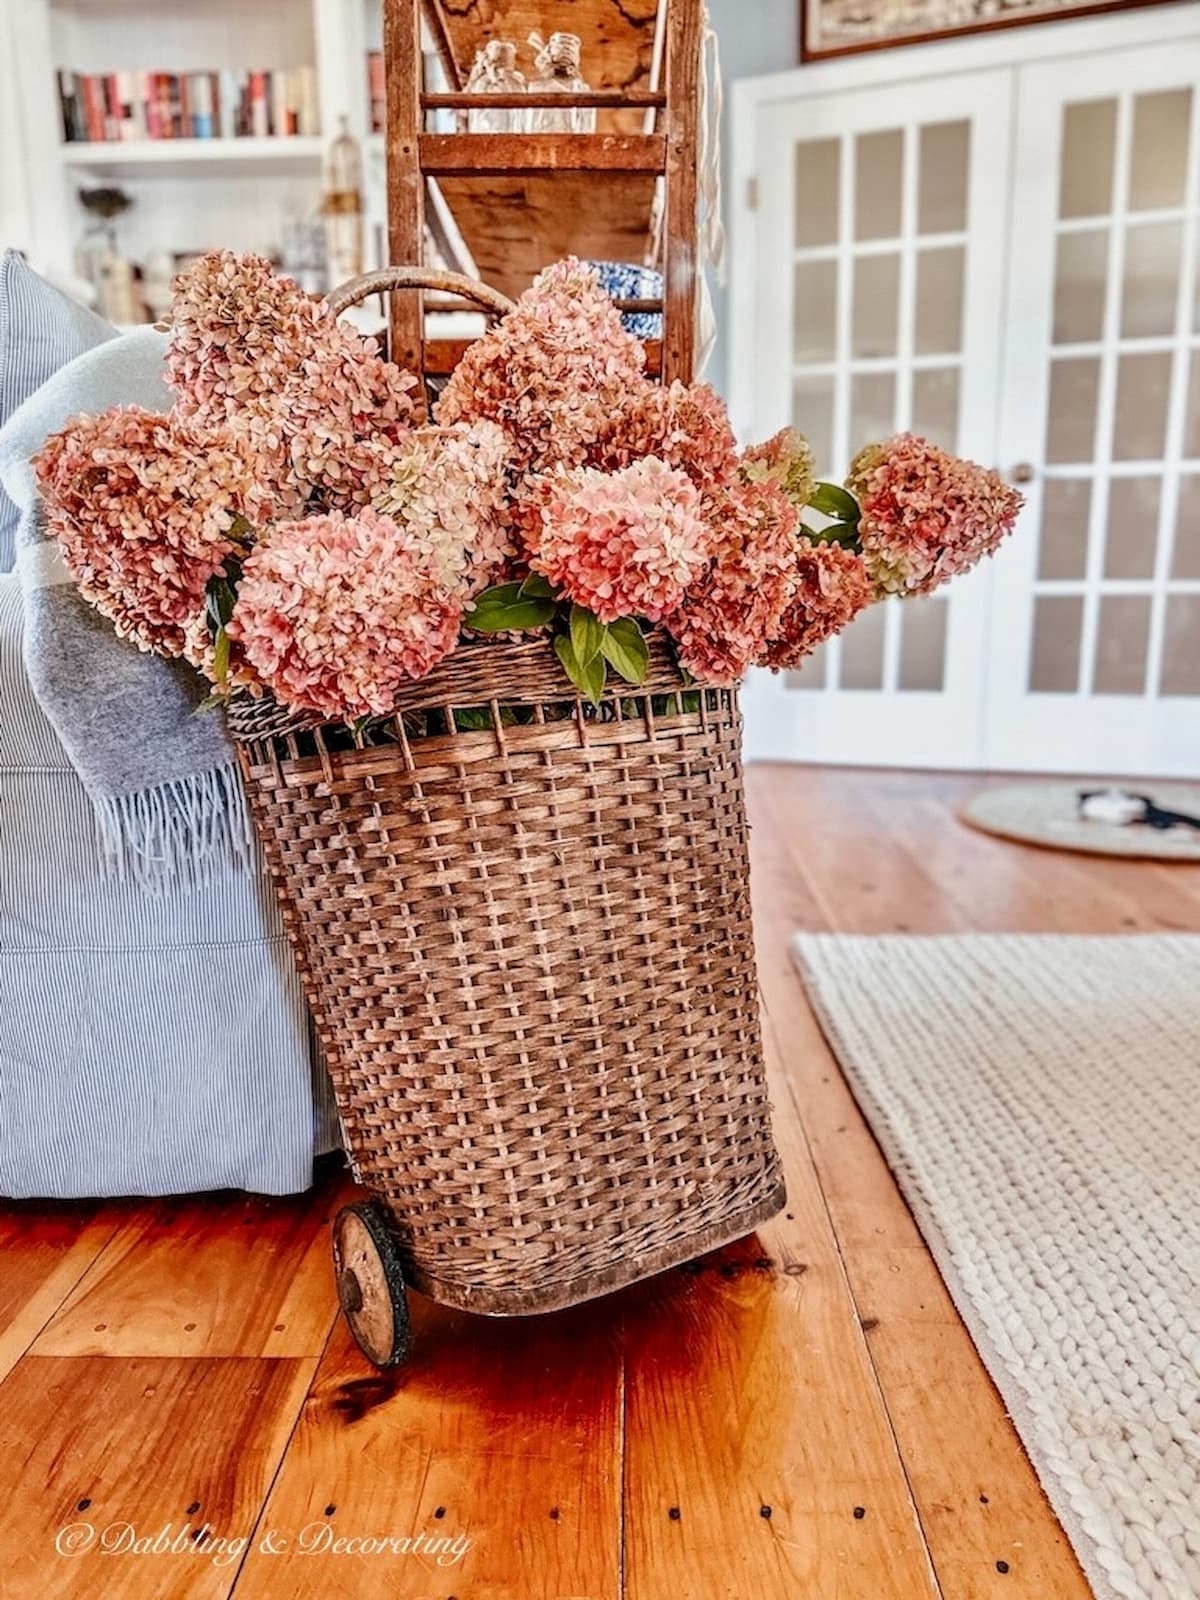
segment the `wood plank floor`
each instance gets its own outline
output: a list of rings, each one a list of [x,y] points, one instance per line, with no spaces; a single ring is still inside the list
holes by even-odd
[[[416,1356],[403,1372],[380,1376],[361,1358],[337,1316],[328,1263],[329,1220],[350,1184],[328,1168],[312,1194],[283,1200],[234,1196],[76,1204],[0,1203],[0,1598],[84,1596],[110,1600],[684,1600],[1085,1600],[1089,1590],[896,1187],[815,1025],[786,954],[795,927],[873,932],[1200,930],[1200,868],[1095,860],[1029,850],[968,831],[953,815],[978,778],[758,766],[750,771],[755,913],[772,1089],[790,1204],[758,1237],[592,1306],[524,1322],[482,1320],[415,1300]],[[416,1541],[364,1551],[360,1540]]]

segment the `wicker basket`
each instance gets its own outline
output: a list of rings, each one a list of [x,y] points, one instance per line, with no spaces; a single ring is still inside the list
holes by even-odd
[[[261,701],[234,702],[229,711],[252,808],[335,1087],[355,1176],[385,1201],[401,1240],[406,1281],[441,1301],[495,1314],[542,1311],[588,1298],[747,1234],[785,1203],[764,1081],[753,946],[736,692],[684,684],[666,639],[652,636],[649,675],[639,691],[611,682],[598,711],[578,701],[546,639],[467,643],[406,692],[385,732],[363,738]]]

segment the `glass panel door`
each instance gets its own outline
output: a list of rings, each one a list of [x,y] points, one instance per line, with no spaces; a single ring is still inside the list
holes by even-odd
[[[759,115],[759,260],[763,292],[757,304],[755,432],[764,437],[788,419],[811,439],[822,476],[840,482],[856,449],[868,441],[909,429],[988,463],[995,461],[995,418],[999,365],[996,331],[1001,296],[1012,74],[1001,70],[824,94],[763,108]],[[747,745],[751,756],[836,761],[906,761],[915,764],[973,765],[979,760],[986,580],[977,575],[941,595],[875,607],[791,674],[754,674],[746,693]]]
[[[1004,465],[1029,480],[1025,535],[997,564],[987,756],[993,766],[1196,775],[1200,761],[1200,336],[1197,267],[1200,196],[1200,52],[1160,46],[1024,68],[1019,76],[1002,455]]]

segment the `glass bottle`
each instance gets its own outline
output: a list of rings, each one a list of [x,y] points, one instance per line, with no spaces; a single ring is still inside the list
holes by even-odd
[[[584,93],[590,88],[580,74],[580,37],[571,33],[554,32],[546,42],[537,32],[529,36],[529,42],[536,50],[535,63],[536,75],[529,83],[530,93]],[[596,111],[595,107],[569,107],[562,109],[532,107],[528,114],[528,128],[530,132],[590,133],[595,131]]]
[[[325,222],[327,269],[331,288],[359,274],[363,271],[363,170],[361,146],[349,130],[346,116],[341,116],[338,136],[330,144],[325,162],[323,212]]]
[[[98,291],[107,258],[118,255],[115,221],[134,201],[124,192],[114,186],[77,190],[77,196],[83,209],[92,220],[76,248],[73,269]]]
[[[466,85],[467,91],[473,93],[524,94],[526,87],[524,76],[516,67],[516,46],[508,41],[492,39],[477,54]],[[468,131],[475,133],[503,133],[523,131],[525,114],[522,109],[499,108],[495,110],[476,108],[469,112],[467,122]]]

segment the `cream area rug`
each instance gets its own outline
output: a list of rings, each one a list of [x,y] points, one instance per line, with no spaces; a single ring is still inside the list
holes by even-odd
[[[871,937],[797,935],[792,948],[817,1014],[1025,1444],[1026,1450],[1100,1600],[1196,1600],[1200,1595],[1200,936],[1085,937],[1061,936]]]

